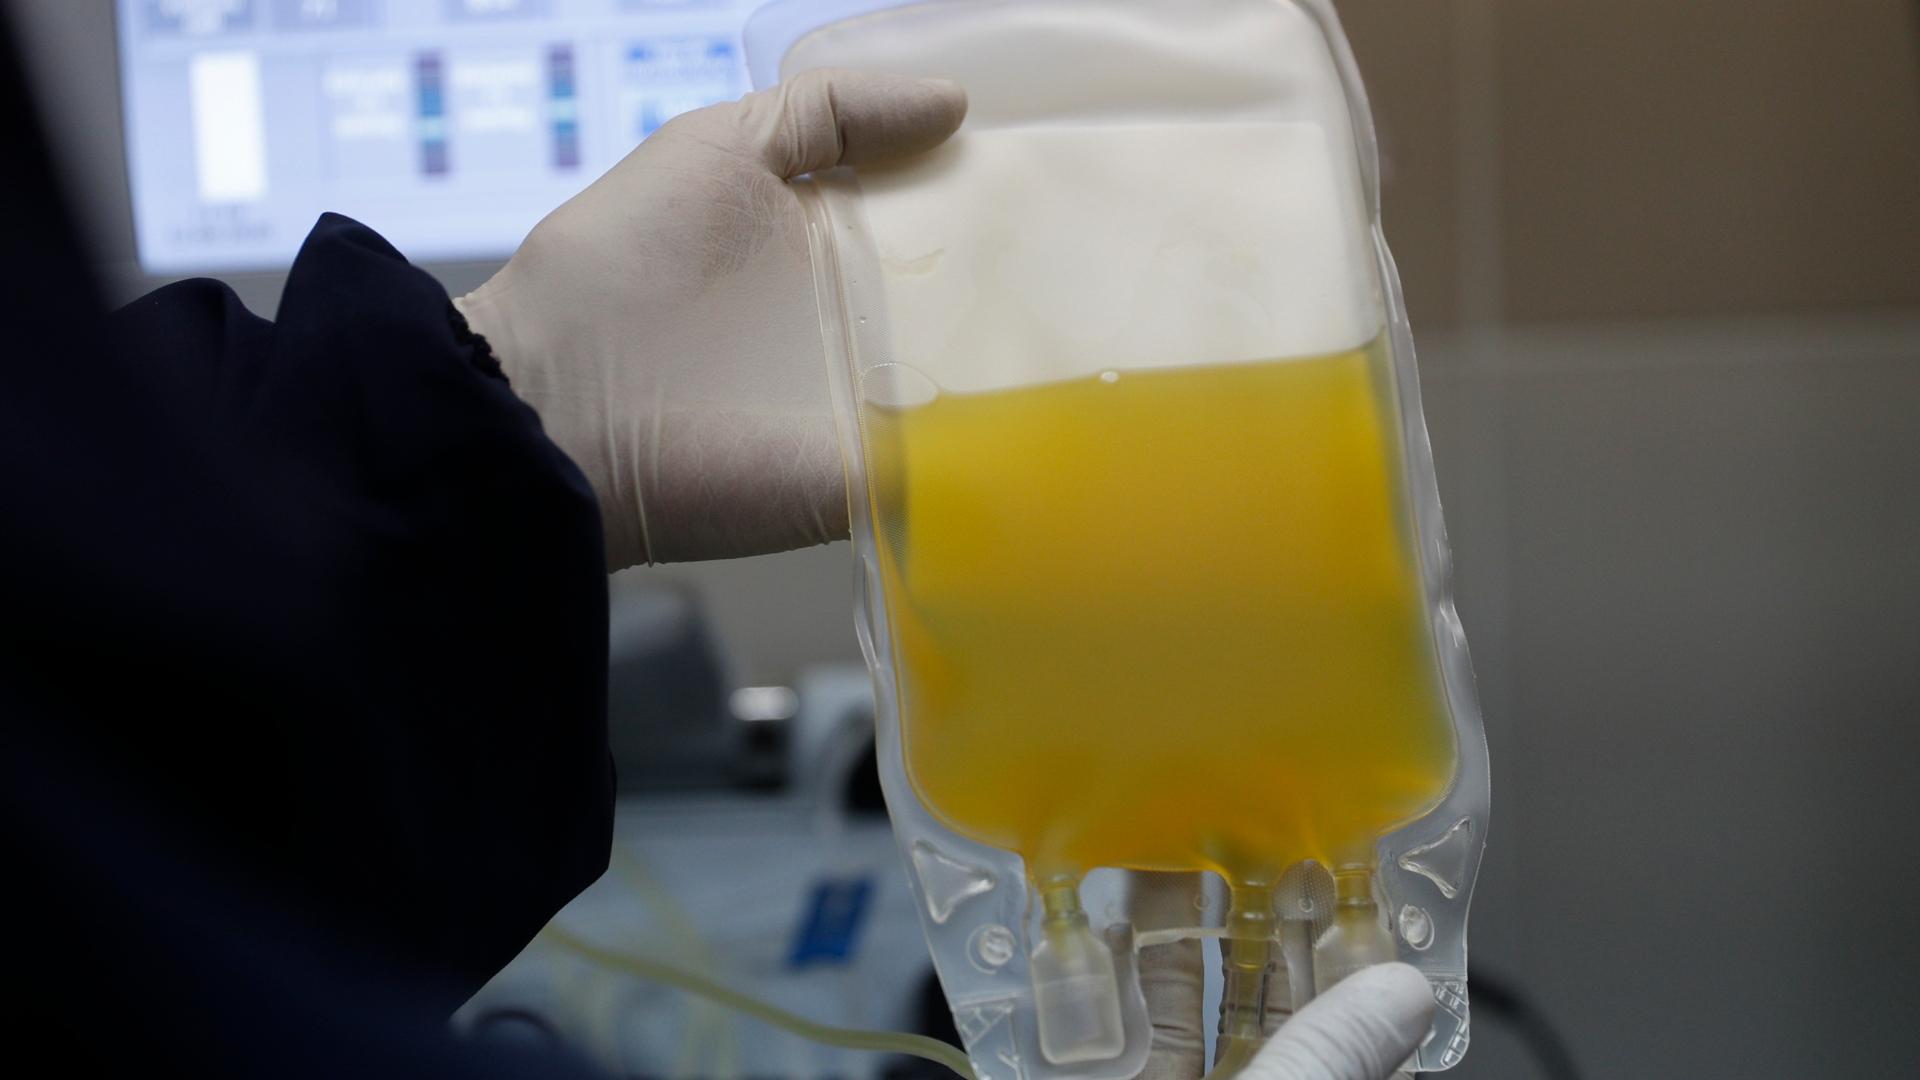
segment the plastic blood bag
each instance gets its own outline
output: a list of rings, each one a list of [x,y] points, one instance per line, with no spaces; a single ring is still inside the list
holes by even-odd
[[[1465,1049],[1465,913],[1487,809],[1485,750],[1457,620],[1404,313],[1379,229],[1370,121],[1337,20],[1320,0],[947,0],[901,5],[852,1],[764,8],[748,29],[757,83],[826,65],[955,78],[970,93],[969,119],[952,141],[921,159],[815,176],[806,196],[823,327],[848,456],[866,641],[877,684],[882,784],[923,905],[929,943],[971,1056],[984,1073],[1123,1078],[1138,1072],[1152,1038],[1128,946],[1136,935],[1225,937],[1219,1073],[1251,1058],[1271,994],[1304,995],[1360,965],[1399,956],[1426,971],[1444,1008],[1417,1064],[1451,1066]],[[1149,927],[1086,901],[1088,875],[1133,870],[1213,872],[1229,887],[1224,913]]]

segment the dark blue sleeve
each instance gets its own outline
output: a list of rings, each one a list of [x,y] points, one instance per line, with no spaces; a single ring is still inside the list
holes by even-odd
[[[217,283],[182,283],[108,317],[36,117],[4,9],[0,16],[0,416],[0,914],[11,994],[0,1034],[62,1075],[482,1078],[580,1076],[567,1061],[451,1043],[444,1016],[603,867],[609,843],[611,787],[604,718],[606,595],[596,508],[585,484],[455,317],[439,287],[367,230],[337,217],[323,220],[298,260],[278,326],[254,317]]]
[[[448,1011],[516,953],[552,914],[603,871],[610,841],[612,781],[605,725],[606,589],[597,506],[583,476],[549,440],[436,283],[363,225],[332,215],[317,224],[294,265],[276,322],[256,318],[215,281],[177,283],[91,324],[21,313],[27,332],[0,369],[0,491],[8,521],[0,536],[0,709],[36,752],[97,780],[164,835],[182,838],[179,857],[293,924],[351,950],[354,965],[417,989],[411,998]]]

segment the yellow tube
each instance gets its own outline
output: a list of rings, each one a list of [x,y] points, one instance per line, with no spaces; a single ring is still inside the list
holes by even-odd
[[[1232,887],[1223,943],[1223,980],[1221,1013],[1214,1065],[1205,1080],[1227,1080],[1241,1072],[1254,1058],[1265,1039],[1266,998],[1276,955],[1272,887],[1264,884]]]
[[[551,923],[541,933],[558,946],[637,977],[663,983],[703,997],[819,1044],[856,1049],[906,1054],[943,1065],[966,1080],[976,1080],[969,1060],[960,1049],[938,1039],[914,1034],[847,1029],[816,1023],[672,965],[612,950],[582,939]]]
[[[739,1076],[738,1049],[727,1010],[708,999],[695,999],[672,1068],[671,1076],[710,1076],[717,1080],[735,1080]],[[640,858],[627,847],[616,843],[612,849],[610,866],[631,884],[645,905],[653,909],[665,927],[675,950],[683,955],[670,958],[697,971],[713,967],[715,961],[702,933],[669,890],[651,875]],[[702,1061],[710,1050],[714,1059],[711,1068]]]

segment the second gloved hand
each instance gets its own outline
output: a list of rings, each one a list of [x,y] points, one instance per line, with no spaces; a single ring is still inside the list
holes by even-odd
[[[1294,1014],[1290,1008],[1287,973],[1282,968],[1269,991],[1265,1028],[1271,1036],[1238,1076],[1240,1080],[1390,1080],[1430,1030],[1436,1001],[1425,977],[1407,964],[1392,963],[1366,968],[1344,979]],[[1154,1033],[1147,1064],[1137,1080],[1199,1080],[1209,1072],[1204,1052],[1204,1032],[1213,1018],[1205,1017],[1201,942],[1190,939],[1142,948],[1138,955],[1139,978]],[[1187,905],[1197,887],[1197,875],[1133,872],[1128,898],[1129,917],[1138,925],[1175,926],[1193,917]]]
[[[1436,1003],[1425,978],[1409,965],[1395,963],[1366,968],[1346,978],[1293,1015],[1272,1017],[1279,1028],[1240,1075],[1240,1080],[1384,1080],[1404,1074],[1396,1072],[1428,1033]],[[1138,1080],[1199,1080],[1208,1072],[1204,1058],[1201,951],[1198,940],[1144,948],[1140,955],[1141,979],[1155,1033],[1149,1061]]]
[[[609,570],[639,563],[740,556],[823,543],[847,535],[844,477],[833,425],[803,214],[790,180],[807,172],[919,153],[951,136],[965,114],[965,96],[951,83],[847,71],[811,71],[773,89],[675,118],[603,177],[540,223],[500,273],[455,304],[494,350],[516,392],[538,412],[550,437],[579,464],[601,500]]]

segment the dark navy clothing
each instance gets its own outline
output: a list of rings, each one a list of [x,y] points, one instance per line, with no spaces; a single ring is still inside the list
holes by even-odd
[[[34,128],[16,62],[0,40],[0,184],[11,226],[0,240],[0,822],[4,826],[9,1044],[17,1054],[50,1050],[63,1074],[326,1076],[569,1075],[573,1065],[454,1045],[444,1018],[606,866],[613,784],[605,724],[606,588],[597,506],[583,476],[549,440],[435,282],[369,230],[340,216],[321,218],[298,257],[274,323],[247,312],[229,289],[211,280],[173,284],[110,315],[101,309]]]

